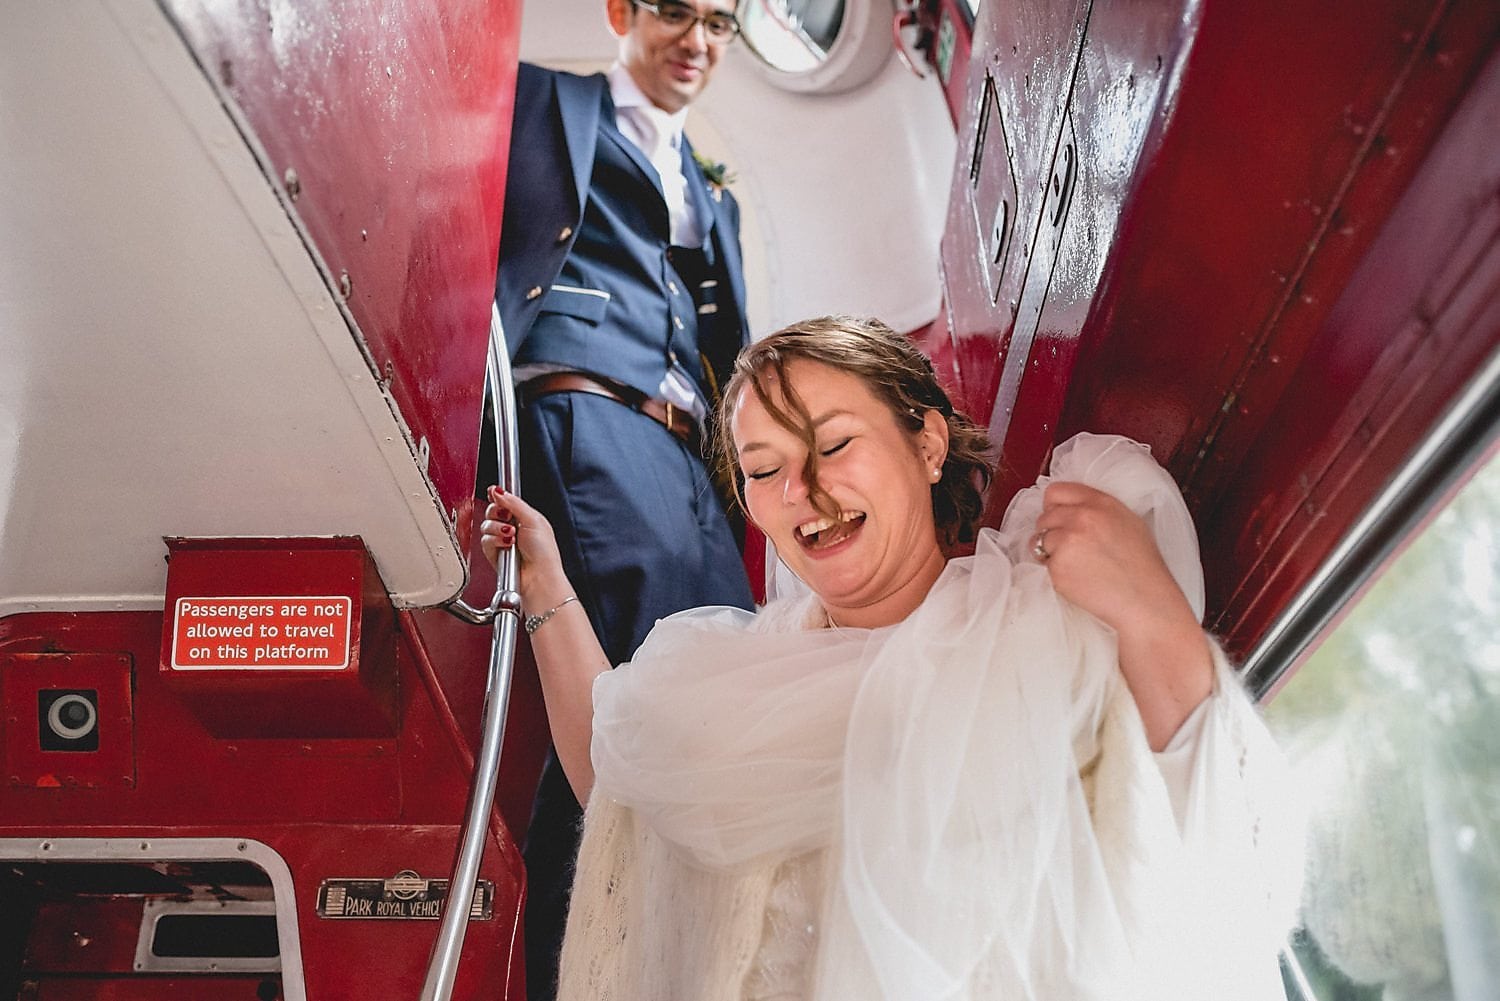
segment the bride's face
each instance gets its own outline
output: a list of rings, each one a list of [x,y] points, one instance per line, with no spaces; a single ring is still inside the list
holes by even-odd
[[[738,463],[745,478],[744,498],[751,520],[770,538],[782,560],[817,593],[836,623],[878,627],[903,618],[925,595],[943,564],[934,523],[931,489],[947,451],[946,423],[935,411],[928,414],[921,430],[909,431],[860,378],[817,362],[797,359],[786,365],[787,378],[810,414],[818,453],[818,483],[839,509],[835,519],[814,508],[804,471],[809,452],[802,438],[778,424],[748,385],[741,393],[734,412],[732,430]],[[780,389],[768,376],[768,389],[775,404],[785,412]]]

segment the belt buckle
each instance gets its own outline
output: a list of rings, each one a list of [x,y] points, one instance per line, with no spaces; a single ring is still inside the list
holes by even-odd
[[[665,401],[665,414],[666,418],[665,425],[670,432],[676,433],[675,424],[676,409],[670,401]]]

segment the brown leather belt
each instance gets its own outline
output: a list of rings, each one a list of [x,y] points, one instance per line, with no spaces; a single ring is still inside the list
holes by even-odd
[[[560,392],[581,392],[600,396],[616,401],[653,419],[681,440],[695,448],[699,446],[701,439],[700,429],[691,414],[665,400],[646,396],[627,386],[578,372],[557,372],[539,375],[528,380],[518,387],[523,404],[528,404],[539,397]]]

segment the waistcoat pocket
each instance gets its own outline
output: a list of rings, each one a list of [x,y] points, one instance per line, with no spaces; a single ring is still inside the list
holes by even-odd
[[[604,317],[611,295],[605,291],[573,286],[554,284],[543,299],[540,308],[540,313],[554,313],[578,318],[597,325]]]

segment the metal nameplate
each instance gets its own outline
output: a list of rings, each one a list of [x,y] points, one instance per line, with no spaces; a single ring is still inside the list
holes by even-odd
[[[402,919],[435,920],[441,917],[447,900],[449,879],[425,879],[412,870],[404,870],[389,878],[336,878],[323,880],[318,889],[317,912],[323,919]],[[477,880],[469,920],[491,920],[495,885],[490,880]]]

